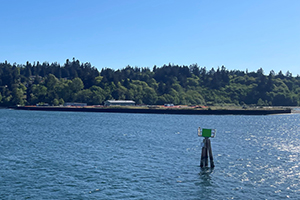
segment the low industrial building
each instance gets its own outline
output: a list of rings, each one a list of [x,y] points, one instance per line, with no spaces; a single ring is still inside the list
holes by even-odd
[[[135,101],[129,100],[108,100],[104,102],[104,106],[135,106]]]

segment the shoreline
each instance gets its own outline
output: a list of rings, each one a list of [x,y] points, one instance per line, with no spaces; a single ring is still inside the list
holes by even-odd
[[[17,106],[15,107],[10,107],[10,109],[18,110],[49,111],[75,112],[94,112],[117,113],[129,113],[152,114],[169,114],[192,115],[261,115],[284,114],[291,114],[292,112],[291,108],[281,109],[267,109],[263,108],[249,109],[186,109],[168,108],[164,109],[160,108],[139,108],[117,107],[70,107],[48,106]]]

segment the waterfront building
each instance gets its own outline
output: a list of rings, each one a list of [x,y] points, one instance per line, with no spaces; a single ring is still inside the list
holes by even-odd
[[[104,106],[135,106],[135,101],[129,100],[108,100],[104,102]]]

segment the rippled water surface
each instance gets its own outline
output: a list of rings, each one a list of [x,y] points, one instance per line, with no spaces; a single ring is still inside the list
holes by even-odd
[[[210,115],[206,116],[137,114],[94,113],[45,112],[39,111],[20,111],[1,109],[0,114],[0,199],[286,199],[298,199],[300,195],[300,171],[299,167],[300,137],[300,114],[260,116],[222,116]],[[200,139],[197,135],[197,126],[217,129],[217,136],[211,140],[215,164],[215,169],[200,170]]]

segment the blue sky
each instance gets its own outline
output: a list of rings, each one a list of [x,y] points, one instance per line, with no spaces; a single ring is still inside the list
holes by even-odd
[[[11,63],[25,64],[27,60],[32,63],[36,61],[43,62],[57,62],[63,65],[66,59],[70,60],[74,57],[82,62],[89,62],[100,70],[104,68],[121,69],[127,66],[149,67],[151,70],[154,65],[160,66],[170,63],[181,65],[197,64],[208,69],[224,66],[230,70],[255,71],[262,67],[266,75],[273,69],[277,74],[281,69],[284,73],[289,70],[295,76],[300,73],[300,0],[294,0],[175,0],[56,0],[47,1],[39,0],[0,0],[1,9],[0,16],[0,62],[7,61]]]

